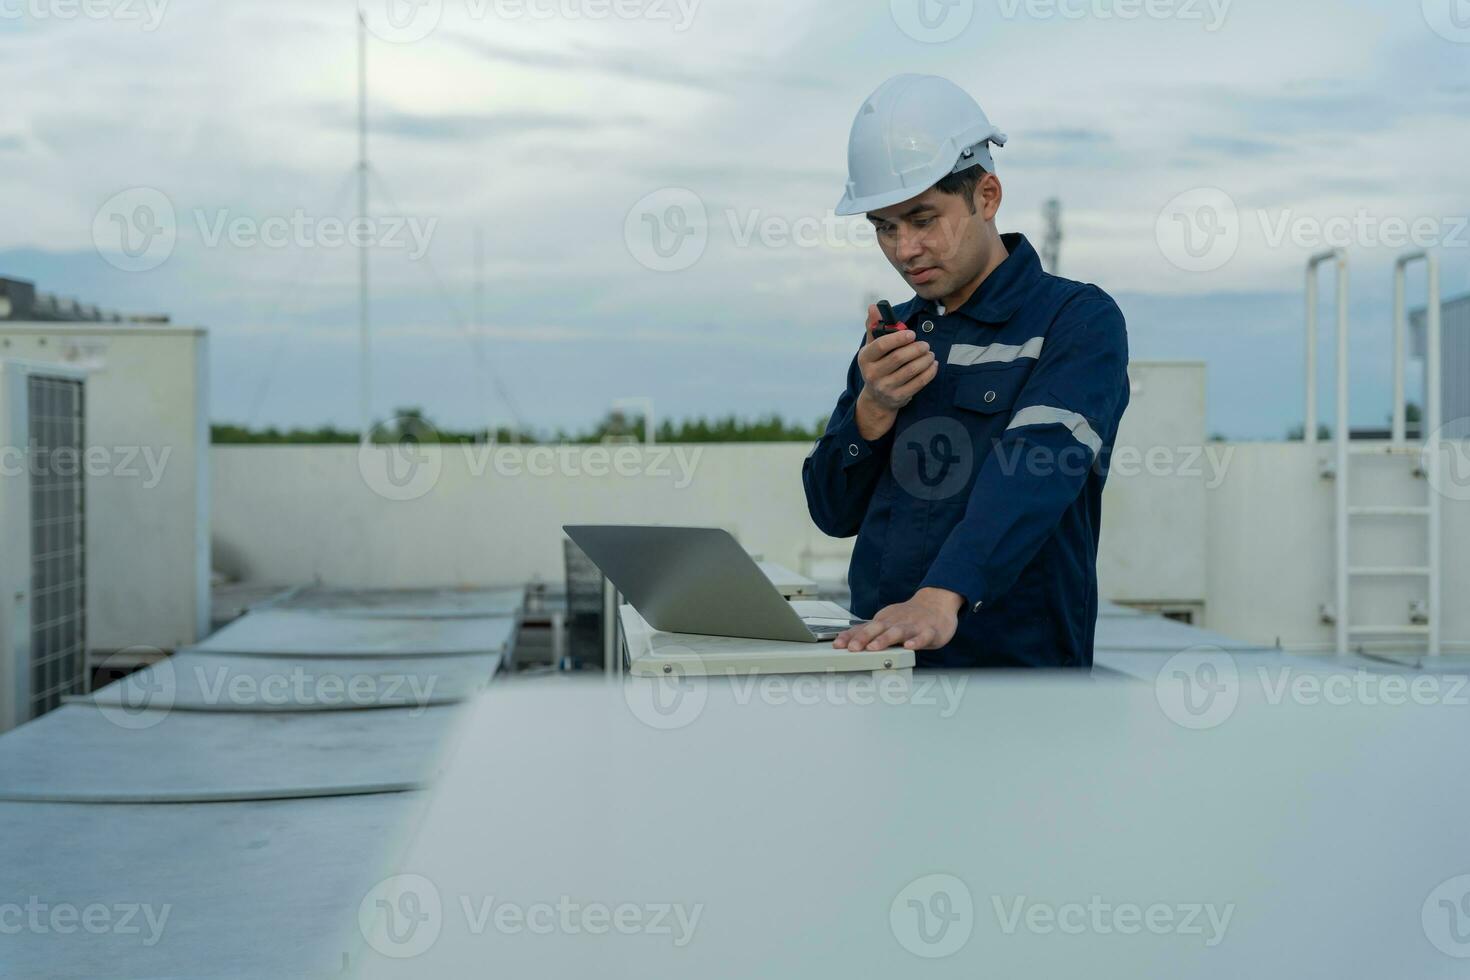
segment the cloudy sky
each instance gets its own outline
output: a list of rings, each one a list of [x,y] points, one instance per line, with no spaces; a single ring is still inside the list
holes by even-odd
[[[414,404],[451,426],[522,423],[545,429],[591,425],[616,399],[651,397],[660,416],[781,413],[808,421],[831,410],[870,295],[909,296],[858,222],[830,217],[844,181],[846,133],[861,98],[886,76],[906,70],[942,73],[971,91],[1012,140],[996,157],[1006,193],[1001,229],[1039,236],[1043,201],[1063,201],[1062,274],[1103,285],[1128,314],[1133,358],[1207,361],[1211,428],[1235,438],[1278,438],[1302,417],[1302,263],[1313,250],[1344,243],[1352,261],[1355,424],[1387,419],[1391,268],[1395,251],[1413,241],[1442,245],[1447,295],[1469,291],[1470,2],[1460,0],[480,0],[376,0],[367,4],[371,182],[375,414]],[[251,425],[357,424],[357,255],[342,226],[355,213],[356,43],[353,0],[0,0],[0,273],[121,311],[162,311],[212,330],[212,418]]]

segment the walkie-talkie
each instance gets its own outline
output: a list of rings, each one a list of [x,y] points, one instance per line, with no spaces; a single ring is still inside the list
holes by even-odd
[[[872,335],[875,340],[900,331],[899,323],[889,302],[885,300],[879,300],[876,305],[880,318],[880,323],[872,330]]]

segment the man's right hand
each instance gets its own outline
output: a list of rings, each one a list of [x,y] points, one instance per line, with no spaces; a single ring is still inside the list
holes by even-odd
[[[912,330],[904,329],[887,336],[870,340],[858,353],[858,363],[865,383],[856,404],[856,420],[861,436],[871,441],[882,437],[893,425],[899,410],[909,403],[915,395],[937,376],[938,364],[927,342],[919,341]],[[876,305],[869,307],[866,328],[870,336],[880,320]]]

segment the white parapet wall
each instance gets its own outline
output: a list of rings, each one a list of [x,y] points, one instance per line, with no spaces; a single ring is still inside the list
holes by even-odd
[[[561,581],[563,524],[581,522],[692,524],[725,527],[752,551],[811,576],[834,579],[844,573],[852,541],[826,538],[808,518],[800,475],[809,444],[501,446],[445,445],[415,450],[345,446],[221,446],[213,448],[214,536],[217,567],[243,580],[289,584],[317,580],[343,586],[408,586]],[[1131,367],[1134,391],[1108,491],[1101,573],[1105,596],[1128,601],[1203,601],[1206,577],[1203,543],[1205,522],[1203,365],[1141,363]],[[1141,535],[1154,542],[1167,530],[1172,545],[1140,558]]]
[[[216,566],[243,580],[291,585],[316,580],[343,586],[497,585],[563,579],[561,525],[575,522],[668,523],[727,527],[750,550],[810,576],[840,578],[852,541],[826,538],[808,519],[799,475],[807,444],[721,444],[657,446],[444,446],[410,450],[345,446],[219,446],[212,451]],[[1333,551],[1332,484],[1320,471],[1331,445],[1210,442],[1205,437],[1204,366],[1196,363],[1138,363],[1131,366],[1132,399],[1115,451],[1105,498],[1099,573],[1102,596],[1125,603],[1193,608],[1209,628],[1235,637],[1305,652],[1328,649],[1332,629],[1321,622],[1320,605],[1332,599]],[[1470,539],[1470,450],[1460,443],[1443,486],[1444,636],[1447,651],[1470,649],[1470,587],[1470,556],[1448,543]],[[1422,503],[1427,489],[1409,461],[1354,459],[1354,499],[1393,505]],[[1354,529],[1354,550],[1367,564],[1422,563],[1423,532],[1393,517]],[[1408,604],[1423,585],[1409,580],[1358,585],[1354,596],[1356,621],[1408,622]]]
[[[1334,484],[1322,471],[1333,455],[1332,444],[1291,443],[1234,443],[1223,481],[1207,491],[1208,627],[1228,635],[1299,652],[1324,652],[1333,648],[1333,628],[1322,620],[1320,607],[1333,602],[1335,565]],[[1470,554],[1455,543],[1470,541],[1470,442],[1457,441],[1444,444],[1439,487],[1431,488],[1410,457],[1352,456],[1351,495],[1356,504],[1396,507],[1424,506],[1429,492],[1439,494],[1441,505],[1443,652],[1470,652]],[[1423,521],[1412,516],[1388,515],[1354,519],[1349,540],[1350,562],[1355,566],[1421,566],[1427,562],[1427,537]],[[1394,576],[1353,581],[1351,622],[1378,625],[1408,625],[1410,602],[1426,594],[1422,576]],[[1369,652],[1412,649],[1415,645],[1402,639],[1363,644]]]

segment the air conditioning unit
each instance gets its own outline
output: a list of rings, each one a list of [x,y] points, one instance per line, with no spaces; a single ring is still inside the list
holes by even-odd
[[[84,412],[86,391],[85,372],[65,366],[12,360],[0,361],[0,732],[54,709],[69,695],[85,693],[88,687],[85,604],[86,537]]]

